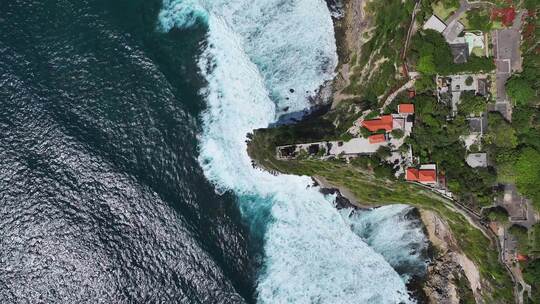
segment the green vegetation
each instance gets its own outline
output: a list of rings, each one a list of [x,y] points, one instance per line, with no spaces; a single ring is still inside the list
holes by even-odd
[[[488,148],[496,163],[499,182],[515,183],[520,193],[532,199],[536,209],[540,211],[540,167],[538,163],[540,159],[540,113],[538,92],[540,88],[540,55],[536,52],[534,47],[537,43],[536,36],[538,29],[538,20],[529,16],[524,27],[522,48],[523,52],[523,70],[519,75],[515,75],[506,83],[508,94],[515,104],[511,124],[506,121],[498,114],[489,114],[489,132],[485,139]]]
[[[471,288],[468,280],[464,272],[462,271],[454,271],[454,278],[457,278],[454,282],[457,288],[457,292],[459,296],[460,302],[458,303],[463,304],[476,304],[476,301],[474,297],[474,294]]]
[[[526,196],[532,199],[540,209],[540,152],[537,151],[531,148],[524,148],[521,152],[515,166],[516,174],[516,185],[519,191]]]
[[[450,16],[451,13],[456,10],[459,6],[459,1],[438,1],[436,2],[432,2],[433,13],[443,20]]]
[[[525,255],[529,253],[529,241],[528,232],[526,228],[522,226],[516,225],[512,225],[508,230],[510,234],[511,234],[516,238],[518,246],[517,247],[518,253],[523,254]]]
[[[356,64],[352,66],[351,84],[343,92],[361,97],[366,100],[369,100],[376,105],[377,97],[386,94],[390,88],[398,87],[403,80],[398,75],[397,67],[401,66],[400,52],[407,33],[406,33],[410,18],[414,5],[413,0],[406,0],[403,2],[399,0],[382,0],[368,2],[366,6],[367,13],[373,16],[373,24],[374,28],[367,42],[365,42],[359,55]],[[363,73],[365,67],[369,66],[369,73]]]
[[[399,56],[413,1],[407,0],[404,5],[398,0],[371,1],[367,8],[373,16],[374,29],[353,62],[351,84],[344,92],[356,96],[340,103],[337,108],[319,117],[311,118],[296,125],[256,131],[248,148],[251,156],[263,167],[281,172],[323,177],[333,185],[346,187],[363,204],[405,203],[437,212],[447,220],[462,249],[479,267],[483,280],[489,281],[492,288],[483,290],[487,303],[506,303],[512,301],[512,285],[503,267],[499,264],[496,251],[483,234],[472,226],[444,200],[427,190],[395,179],[391,167],[382,161],[390,152],[385,148],[370,156],[360,156],[347,163],[342,159],[323,161],[312,159],[281,161],[274,159],[274,149],[276,145],[336,139],[348,140],[352,137],[347,131],[362,110],[372,109],[377,116],[380,97],[406,81],[396,73],[402,63]],[[464,93],[455,118],[449,121],[450,106],[438,102],[433,95],[435,74],[444,75],[466,72],[492,71],[495,67],[491,58],[471,56],[466,64],[454,64],[449,46],[438,32],[427,30],[413,37],[407,61],[423,74],[415,83],[417,96],[414,100],[416,110],[414,131],[411,137],[405,139],[422,163],[436,163],[440,172],[445,174],[449,188],[461,202],[475,209],[492,204],[495,193],[492,187],[498,182],[516,183],[519,191],[532,199],[540,210],[540,158],[540,112],[538,96],[540,61],[534,51],[536,47],[527,30],[523,31],[524,45],[528,51],[524,51],[523,72],[508,81],[508,93],[516,103],[511,124],[497,113],[488,114],[488,132],[481,143],[470,151],[488,152],[489,158],[495,162],[497,168],[471,168],[465,163],[466,150],[459,136],[468,134],[467,116],[485,111],[486,101],[472,94]],[[534,258],[540,254],[540,227],[534,230],[527,236],[518,226],[510,230],[519,239],[521,251],[527,249]],[[507,213],[491,208],[486,213],[487,219],[506,223],[508,217]],[[421,0],[420,20],[429,16],[430,10],[442,5],[440,1],[431,6],[431,1]],[[536,262],[527,263],[526,280],[535,286]],[[473,10],[467,17],[470,23],[480,22],[484,15]],[[384,111],[392,113],[404,97],[399,95]],[[365,137],[373,134],[362,127],[361,134]],[[452,7],[449,1],[444,1],[443,9]],[[396,131],[391,136],[401,136]]]
[[[355,158],[349,165],[342,160],[326,161],[315,160],[291,161],[280,161],[275,159],[274,154],[276,143],[281,141],[279,136],[282,132],[280,128],[257,130],[248,147],[249,154],[267,169],[293,174],[324,177],[330,183],[348,188],[363,205],[375,204],[404,203],[435,211],[447,220],[460,246],[466,255],[478,265],[482,278],[488,281],[493,289],[483,291],[488,303],[507,303],[512,301],[512,283],[505,270],[499,262],[497,252],[494,247],[481,231],[474,227],[458,212],[454,211],[448,202],[427,190],[415,185],[399,181],[390,181],[388,177],[378,178],[373,166],[381,166],[377,159],[366,157]]]
[[[429,91],[433,91],[435,88],[435,84],[434,77],[424,75],[421,78],[416,80],[415,85],[416,92],[420,94],[420,93],[424,93]]]
[[[540,289],[540,259],[536,259],[528,262],[525,265],[523,273],[523,276],[526,282],[528,282],[532,287],[532,299],[537,299],[530,303],[540,303]]]
[[[396,129],[391,131],[391,135],[395,138],[399,139],[403,138],[404,134],[404,131],[400,129]]]
[[[415,98],[416,116],[415,126],[409,142],[422,164],[432,162],[437,164],[440,171],[445,173],[448,181],[448,187],[457,197],[466,202],[470,202],[472,207],[478,207],[491,204],[493,196],[491,187],[496,178],[494,172],[485,168],[471,168],[465,162],[466,150],[459,136],[468,133],[468,126],[464,115],[459,114],[449,122],[446,118],[449,113],[449,108],[436,100],[433,96],[419,95]]]
[[[530,234],[530,246],[531,246],[530,250],[531,254],[532,254],[537,257],[540,257],[540,223],[534,225],[531,229]]]
[[[478,9],[472,9],[467,12],[467,19],[466,23],[468,24],[468,29],[475,30],[479,30],[484,32],[488,32],[492,29],[493,25],[492,21],[490,20],[489,11],[485,9],[476,8]]]
[[[486,110],[486,100],[482,97],[476,95],[472,92],[465,92],[460,95],[461,102],[458,106],[458,110],[461,115],[469,116],[469,114],[473,114],[474,116],[478,116]]]
[[[468,62],[463,64],[454,64],[450,47],[446,42],[441,34],[433,30],[427,30],[415,35],[412,41],[410,56],[410,62],[416,62],[417,70],[423,74],[428,76],[437,73],[441,75],[446,75],[465,72],[488,72],[495,69],[493,60],[489,58],[473,56],[469,57]]]
[[[527,105],[532,101],[535,96],[535,91],[530,84],[525,78],[521,77],[512,77],[507,81],[506,86],[507,91],[508,95],[514,103],[521,105]]]
[[[509,215],[507,211],[504,208],[500,207],[492,207],[494,208],[490,208],[485,211],[485,214],[488,219],[493,222],[498,222],[503,224],[508,223],[509,219]]]
[[[436,72],[435,62],[433,56],[435,55],[431,54],[425,54],[420,57],[417,63],[417,70],[421,73],[427,76],[431,76],[435,74]]]
[[[508,122],[498,113],[489,113],[488,118],[488,122],[489,130],[487,134],[484,138],[487,144],[491,144],[498,148],[507,149],[513,149],[517,146],[518,142],[516,132]]]

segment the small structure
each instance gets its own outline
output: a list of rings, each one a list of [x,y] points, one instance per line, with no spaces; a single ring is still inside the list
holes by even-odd
[[[280,159],[291,159],[296,157],[297,155],[296,150],[296,146],[294,145],[289,145],[291,146],[286,146],[278,148],[277,151],[277,157]]]
[[[385,134],[376,134],[368,137],[369,143],[372,144],[385,142],[386,140]]]
[[[528,256],[526,255],[521,254],[517,253],[516,256],[516,260],[520,262],[526,262],[528,260]]]
[[[485,45],[484,36],[481,31],[479,35],[478,35],[472,32],[466,32],[464,35],[464,41],[468,44],[469,54],[471,54],[473,49],[473,48],[477,48],[484,49]]]
[[[487,96],[489,91],[487,78],[478,78],[477,81],[477,87],[476,94],[482,96],[486,97]]]
[[[466,43],[456,43],[454,44],[450,44],[450,47],[453,58],[453,62],[457,64],[467,63],[469,56],[469,45]]]
[[[406,115],[415,113],[414,112],[414,104],[399,104],[398,107],[398,113],[400,114],[404,114]]]
[[[485,153],[470,153],[472,154],[468,154],[466,158],[466,162],[469,166],[473,168],[482,167],[487,167],[488,164],[487,159],[487,154]]]
[[[393,119],[392,115],[384,115],[379,118],[370,120],[365,120],[362,122],[362,126],[366,128],[371,132],[375,132],[379,130],[384,130],[388,132],[392,130],[393,128]]]
[[[445,30],[446,26],[446,25],[440,18],[435,15],[432,15],[426,22],[423,26],[424,31],[425,30],[428,29],[431,29],[441,33]]]
[[[487,115],[483,115],[479,117],[473,117],[467,118],[468,122],[469,130],[469,134],[460,136],[461,140],[463,140],[466,149],[469,150],[473,145],[477,145],[481,149],[482,142],[481,140],[483,135],[486,133],[487,123]]]
[[[465,27],[464,26],[460,21],[454,20],[446,27],[442,33],[442,34],[446,40],[449,44],[455,43],[456,38],[462,33]]]
[[[453,116],[457,113],[462,91],[468,91],[476,93],[474,94],[485,96],[489,94],[489,87],[486,75],[480,74],[460,74],[458,75],[451,75],[443,77],[437,77],[436,81],[437,83],[437,95],[439,102],[445,102],[450,101],[449,105],[451,106]],[[447,99],[449,95],[450,99]]]
[[[472,134],[482,134],[486,133],[484,131],[485,125],[487,125],[487,118],[485,117],[474,117],[468,119],[469,131]]]
[[[430,185],[437,185],[437,173],[435,164],[429,164],[427,165],[423,165],[419,168],[407,168],[406,173],[406,180],[409,181],[419,182],[420,183]]]

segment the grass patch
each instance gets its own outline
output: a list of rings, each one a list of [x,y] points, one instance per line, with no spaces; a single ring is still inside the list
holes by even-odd
[[[439,1],[431,4],[434,14],[444,21],[447,18],[459,7],[449,7],[451,6],[445,7],[443,1]]]
[[[465,30],[471,30],[471,27],[468,16],[468,12],[466,12],[460,17],[459,22],[461,22],[464,26]]]
[[[479,48],[480,47],[476,47],[472,49],[472,54],[473,54],[478,57],[485,57],[485,49]]]
[[[505,163],[503,164],[499,164],[497,167],[497,182],[500,183],[515,184],[516,180],[515,172],[514,168],[514,164],[510,163]]]

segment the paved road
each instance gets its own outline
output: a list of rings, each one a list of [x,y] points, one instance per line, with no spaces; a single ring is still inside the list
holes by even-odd
[[[448,25],[453,22],[459,20],[459,19],[461,16],[463,14],[471,8],[471,6],[467,0],[461,0],[460,3],[460,7],[447,19],[445,23]]]
[[[522,21],[525,11],[519,11],[511,28],[492,31],[492,41],[494,50],[496,69],[496,81],[497,95],[496,99],[495,110],[499,111],[507,120],[511,121],[512,111],[512,104],[507,95],[505,86],[512,73],[516,71],[521,71],[522,67],[522,60],[519,48],[520,42],[520,30],[522,25]]]

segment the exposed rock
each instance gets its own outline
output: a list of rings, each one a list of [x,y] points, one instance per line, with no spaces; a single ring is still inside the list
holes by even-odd
[[[421,210],[421,218],[425,225],[428,235],[430,241],[437,251],[436,256],[428,267],[427,278],[424,289],[430,303],[446,304],[461,303],[482,303],[481,291],[480,276],[477,266],[467,257],[462,253],[447,223],[433,211],[425,210]]]

